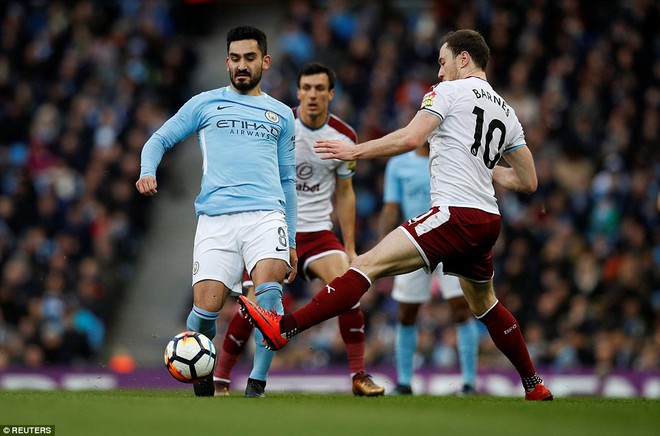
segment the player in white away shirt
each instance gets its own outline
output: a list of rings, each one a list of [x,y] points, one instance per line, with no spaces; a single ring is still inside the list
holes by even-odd
[[[553,396],[537,374],[516,319],[496,298],[493,287],[492,249],[499,235],[501,224],[493,183],[517,192],[532,193],[538,188],[533,156],[526,146],[522,128],[513,110],[490,86],[485,73],[489,57],[489,49],[482,36],[476,31],[466,29],[447,33],[439,53],[439,82],[425,95],[419,111],[407,126],[380,138],[357,145],[331,140],[317,142],[316,149],[326,159],[352,160],[396,155],[418,148],[428,140],[430,146],[431,210],[409,220],[388,234],[379,244],[353,261],[348,272],[332,281],[307,304],[295,312],[281,316],[265,310],[240,297],[239,302],[264,335],[270,347],[277,349],[284,346],[292,336],[351,307],[369,288],[373,280],[412,271],[421,268],[432,270],[442,261],[445,273],[458,276],[465,296],[474,315],[486,326],[494,343],[513,364],[520,376],[527,400],[552,400]],[[496,166],[502,156],[511,167]]]
[[[336,160],[323,160],[314,151],[313,147],[317,139],[331,138],[355,144],[357,140],[356,133],[348,124],[329,112],[329,104],[334,95],[335,73],[329,68],[316,62],[303,67],[298,77],[298,98],[301,105],[294,110],[295,120],[298,218],[296,239],[299,270],[299,275],[308,280],[318,279],[325,283],[346,272],[349,266],[349,261],[356,257],[354,234],[355,212],[355,196],[352,185],[355,163]],[[364,361],[365,343],[364,316],[358,303],[338,316],[340,333],[346,347],[353,393],[358,396],[378,396],[384,394],[384,388],[375,384],[365,369]],[[230,374],[252,331],[252,326],[237,312],[229,323],[214,375],[216,397],[228,394]],[[270,361],[255,361],[249,380],[256,380],[265,387]],[[343,245],[332,230],[333,194],[337,205],[336,214],[342,234]]]

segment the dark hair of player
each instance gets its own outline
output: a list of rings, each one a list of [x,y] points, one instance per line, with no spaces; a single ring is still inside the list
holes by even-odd
[[[264,32],[257,28],[252,26],[238,26],[229,30],[227,34],[227,51],[229,51],[230,44],[235,41],[250,40],[256,40],[259,48],[263,56],[267,55],[267,38]]]
[[[449,50],[456,56],[464,51],[468,52],[476,65],[483,70],[486,70],[490,55],[490,50],[483,37],[479,32],[468,29],[463,29],[456,31],[452,31],[445,35],[442,41],[441,46],[446,43]]]
[[[300,81],[303,76],[307,76],[312,75],[323,73],[327,75],[329,83],[329,90],[334,89],[335,84],[336,76],[333,70],[329,67],[320,63],[308,63],[299,71],[297,82],[299,88],[300,86]]]

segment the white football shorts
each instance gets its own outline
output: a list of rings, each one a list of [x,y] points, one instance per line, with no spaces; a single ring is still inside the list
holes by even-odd
[[[445,300],[463,296],[463,294],[458,277],[451,275],[444,275],[441,264],[440,263],[432,274],[426,273],[423,268],[412,272],[395,276],[391,296],[395,301],[404,303],[421,304],[430,301],[431,297],[431,282],[434,274],[439,283],[440,290],[442,295]]]
[[[253,211],[215,216],[199,215],[194,243],[192,281],[193,285],[202,280],[214,280],[222,282],[234,293],[238,295],[242,294],[242,282],[245,269],[251,271],[259,260],[271,258],[284,260],[290,269],[288,231],[284,215],[277,211]]]

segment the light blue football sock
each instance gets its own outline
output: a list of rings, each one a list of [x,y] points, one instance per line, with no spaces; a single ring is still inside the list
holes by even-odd
[[[473,317],[467,321],[456,325],[458,358],[464,385],[465,383],[474,387],[476,378],[478,358],[479,339],[480,333],[478,323]]]
[[[217,330],[216,321],[219,315],[219,312],[212,312],[201,309],[194,305],[187,319],[186,326],[187,330],[202,333],[210,339],[214,338]]]
[[[418,329],[417,325],[405,326],[397,322],[396,329],[395,354],[397,375],[397,383],[400,385],[410,386],[413,373],[413,362],[415,350],[416,350]]]
[[[254,338],[256,345],[252,370],[249,377],[257,380],[266,381],[269,369],[274,355],[274,351],[266,349],[263,340],[263,336],[259,330],[255,328],[254,333]],[[267,282],[257,286],[255,289],[257,304],[265,309],[272,310],[279,314],[284,314],[282,302],[282,284],[275,282]]]

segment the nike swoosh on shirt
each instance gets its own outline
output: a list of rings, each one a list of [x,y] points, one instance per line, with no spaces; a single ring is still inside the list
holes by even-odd
[[[286,248],[284,248],[276,247],[275,250],[279,252],[286,251]]]
[[[217,110],[222,110],[227,108],[231,106],[219,106],[218,105]]]

